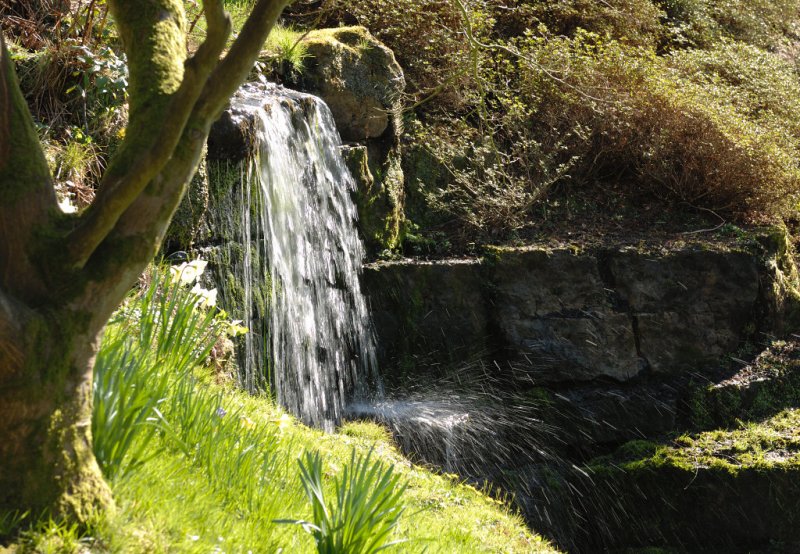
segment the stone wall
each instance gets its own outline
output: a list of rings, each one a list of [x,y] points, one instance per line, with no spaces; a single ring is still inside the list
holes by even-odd
[[[775,267],[768,252],[756,241],[746,246],[713,245],[676,250],[639,250],[631,248],[580,250],[537,247],[493,249],[486,257],[469,261],[412,262],[408,261],[371,264],[365,271],[365,287],[372,303],[381,349],[382,365],[389,373],[395,368],[424,374],[430,366],[455,365],[483,355],[501,361],[538,383],[576,382],[607,378],[621,383],[645,374],[673,375],[699,369],[732,352],[761,331],[772,327],[762,309],[769,301],[762,283],[774,281]]]
[[[764,231],[739,244],[711,244],[674,249],[621,247],[591,249],[530,247],[493,249],[480,259],[430,262],[402,261],[374,263],[365,269],[364,281],[378,337],[379,362],[388,390],[403,390],[410,384],[437,383],[456,375],[461,381],[489,372],[494,384],[514,395],[543,399],[538,416],[560,429],[560,440],[569,448],[591,453],[620,442],[671,431],[688,410],[693,382],[707,382],[730,365],[741,349],[755,349],[771,335],[781,336],[788,321],[794,321],[797,304],[789,266],[776,264],[775,232]]]

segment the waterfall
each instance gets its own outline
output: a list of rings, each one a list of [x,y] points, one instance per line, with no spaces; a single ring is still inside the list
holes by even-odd
[[[267,334],[262,354],[257,332],[247,335],[243,382],[252,389],[269,364],[276,396],[284,407],[310,425],[330,429],[342,418],[346,401],[356,397],[361,399],[376,381],[375,347],[367,306],[358,281],[365,252],[356,229],[357,211],[352,196],[356,186],[340,154],[340,140],[330,111],[319,98],[272,86],[254,85],[243,88],[234,100],[233,109],[247,115],[252,153],[244,173],[238,206],[240,241],[244,248],[242,268],[235,272],[243,278],[243,315],[247,325],[255,328],[259,314],[266,320]],[[267,282],[266,314],[254,313],[254,288]]]

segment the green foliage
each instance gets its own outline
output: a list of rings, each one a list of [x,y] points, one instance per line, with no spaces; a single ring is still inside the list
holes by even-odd
[[[580,124],[589,131],[585,134],[573,133],[570,152],[579,153],[584,162],[577,175],[590,180],[603,180],[610,171],[625,175],[641,190],[651,190],[658,196],[746,220],[781,215],[790,207],[798,189],[797,150],[799,144],[786,133],[785,124],[776,125],[778,119],[762,116],[765,112],[747,101],[736,88],[714,79],[698,82],[683,76],[651,51],[632,51],[618,42],[587,33],[578,33],[574,39],[530,39],[524,51],[542,66],[564,76],[563,83],[556,82],[532,68],[523,93],[537,106],[539,117],[555,125],[561,120]],[[725,85],[729,94],[719,93]]]
[[[660,20],[666,15],[658,5],[648,0],[617,0],[613,2],[600,2],[593,0],[564,0],[557,2],[545,2],[534,0],[523,1],[507,10],[498,9],[495,16],[498,20],[498,30],[501,37],[521,36],[527,30],[542,25],[555,35],[570,36],[580,29],[603,35],[612,36],[625,43],[636,46],[656,46],[662,40],[665,31]],[[499,6],[498,2],[492,2],[492,6]]]
[[[50,518],[45,518],[37,523],[33,528],[23,533],[20,538],[21,552],[27,552],[39,554],[79,554],[86,551],[87,546],[91,545],[93,541],[92,537],[87,534],[87,530],[82,528],[77,523],[69,523],[61,520],[57,521]]]
[[[52,2],[24,4],[12,3],[7,14],[0,8],[0,19],[9,18],[6,27],[13,42],[12,54],[25,98],[40,128],[40,137],[48,157],[59,197],[72,200],[79,208],[89,203],[106,161],[119,142],[127,115],[126,100],[127,68],[124,56],[118,55],[118,43],[113,24],[109,24],[107,3],[103,0],[84,3]]]
[[[154,267],[147,275],[147,285],[120,310],[107,328],[96,361],[93,387],[95,412],[92,429],[95,455],[105,474],[110,478],[120,477],[142,462],[157,429],[155,422],[165,423],[158,407],[166,400],[171,388],[191,380],[189,372],[209,354],[219,332],[213,311],[198,309],[199,296],[186,288],[179,278],[173,278],[165,268]]]
[[[294,71],[298,73],[302,73],[305,62],[309,55],[308,50],[308,46],[302,41],[303,33],[297,31],[291,27],[286,27],[278,25],[273,29],[268,38],[264,48],[266,52],[266,57],[275,63],[280,64],[287,64]]]
[[[344,467],[341,477],[334,477],[335,504],[331,504],[326,498],[323,485],[323,464],[319,453],[306,452],[304,457],[299,460],[301,480],[312,509],[312,521],[290,522],[299,524],[314,537],[319,554],[372,554],[386,549],[403,541],[388,542],[404,510],[403,494],[407,486],[393,471],[391,467],[386,468],[379,461],[371,462],[372,450],[365,457],[357,456],[353,449],[349,464]]]
[[[794,43],[800,21],[800,1],[621,0],[609,3],[584,0],[502,2],[493,0],[394,0],[379,3],[335,3],[325,24],[357,21],[392,48],[405,70],[415,102],[406,126],[411,145],[404,167],[412,219],[421,229],[411,234],[416,249],[435,233],[445,233],[455,249],[464,250],[472,243],[512,240],[537,221],[543,201],[578,187],[620,191],[634,207],[643,198],[656,199],[672,212],[712,212],[739,225],[789,215],[798,203],[798,83]],[[420,162],[421,150],[429,161]]]
[[[799,3],[795,0],[657,0],[667,14],[665,25],[671,41],[676,45],[706,48],[723,39],[733,39],[765,49],[776,49],[787,44],[797,32]]]

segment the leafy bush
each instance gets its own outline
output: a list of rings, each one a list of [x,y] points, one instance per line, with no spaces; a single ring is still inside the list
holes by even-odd
[[[581,155],[582,163],[574,173],[576,177],[586,181],[624,178],[632,188],[653,191],[658,196],[716,212],[724,218],[757,219],[781,215],[791,205],[798,191],[797,142],[786,135],[785,127],[774,125],[774,118],[761,117],[763,112],[740,96],[736,87],[728,86],[725,94],[720,94],[720,79],[691,80],[650,51],[631,51],[617,42],[602,39],[596,35],[579,33],[574,39],[531,39],[526,48],[526,53],[561,78],[563,82],[553,81],[535,68],[526,68],[528,78],[522,93],[536,106],[539,117],[555,126],[561,121],[582,124],[588,131],[584,137],[574,133],[570,150]]]
[[[726,38],[744,42],[762,48],[774,50],[786,44],[798,32],[798,16],[800,12],[800,1],[791,0],[656,0],[663,8],[667,15],[665,26],[673,44],[680,46],[687,46],[704,48],[713,47],[716,42]]]
[[[539,0],[521,0],[507,7],[506,2],[494,0],[488,3],[494,8],[493,14],[498,22],[496,29],[499,38],[510,38],[523,35],[526,30],[534,29],[543,24],[552,35],[572,36],[578,30],[590,31],[598,34],[612,36],[625,43],[637,46],[655,46],[663,40],[665,31],[660,21],[665,15],[661,8],[649,0],[616,0],[612,2],[601,2],[594,0],[562,0],[558,2],[543,2]]]

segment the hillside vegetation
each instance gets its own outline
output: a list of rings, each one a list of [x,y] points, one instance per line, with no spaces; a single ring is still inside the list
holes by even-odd
[[[613,219],[617,227],[641,218],[656,227],[664,223],[664,209],[674,218],[743,225],[795,218],[798,196],[800,82],[797,71],[799,3],[795,1],[732,0],[721,2],[706,0],[568,0],[556,2],[528,0],[368,0],[361,2],[313,2],[313,8],[323,7],[324,24],[360,23],[394,49],[410,85],[405,165],[411,222],[409,246],[423,249],[529,237],[534,230],[581,226],[596,219]],[[300,25],[319,20],[314,9],[295,7],[294,20]]]
[[[308,428],[285,413],[268,395],[254,397],[232,387],[230,336],[246,331],[213,306],[214,294],[196,284],[205,262],[195,262],[175,267],[150,269],[110,323],[103,338],[95,369],[93,431],[95,455],[114,492],[118,511],[99,515],[89,528],[83,529],[29,513],[0,513],[0,552],[80,553],[85,552],[327,552],[369,554],[395,543],[395,551],[441,553],[482,552],[556,552],[545,540],[530,532],[504,502],[459,481],[456,476],[441,475],[413,464],[400,454],[387,429],[371,422],[349,422],[332,435]]]
[[[533,238],[541,234],[643,227],[645,232],[682,223],[693,229],[729,223],[743,225],[796,219],[800,170],[800,79],[797,72],[800,2],[793,0],[612,0],[608,2],[519,0],[303,0],[288,9],[285,25],[297,29],[359,23],[392,48],[406,75],[404,166],[406,178],[406,252],[421,254],[470,249],[476,244]],[[87,203],[104,162],[119,140],[125,118],[126,67],[103,2],[75,6],[45,18],[16,18],[10,31],[21,80],[47,146],[48,159],[66,197],[79,207]],[[298,34],[281,28],[264,49],[301,71],[305,54]],[[194,48],[205,32],[195,4],[187,5],[192,34],[187,48]],[[251,0],[226,1],[236,26],[242,24]]]

